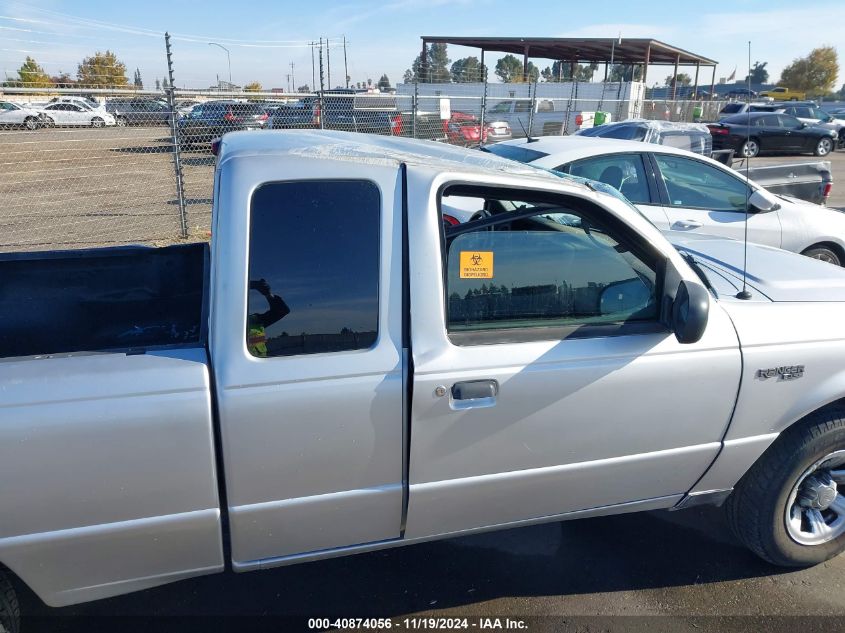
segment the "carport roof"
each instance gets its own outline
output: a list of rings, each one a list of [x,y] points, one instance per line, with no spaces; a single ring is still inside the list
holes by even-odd
[[[423,43],[440,43],[479,48],[485,51],[505,52],[537,58],[541,58],[571,62],[586,62],[609,63],[612,55],[614,63],[625,64],[643,64],[648,54],[648,63],[652,65],[689,65],[716,66],[718,62],[657,40],[646,38],[568,38],[477,37],[422,36]]]

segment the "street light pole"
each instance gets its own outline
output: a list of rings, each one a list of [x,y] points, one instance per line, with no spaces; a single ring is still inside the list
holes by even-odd
[[[220,44],[213,42],[209,42],[208,45],[216,46],[220,48],[226,52],[227,58],[228,69],[229,79],[229,90],[231,90],[233,86],[232,82],[231,67],[230,53],[228,49]]]

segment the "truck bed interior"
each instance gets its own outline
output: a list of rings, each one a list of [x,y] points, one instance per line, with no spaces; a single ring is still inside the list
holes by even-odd
[[[206,289],[209,277],[209,247],[204,242],[158,248],[133,246],[65,251],[0,254],[0,318],[4,325],[0,333],[0,358],[78,352],[123,351],[135,353],[154,348],[204,345],[206,337]]]

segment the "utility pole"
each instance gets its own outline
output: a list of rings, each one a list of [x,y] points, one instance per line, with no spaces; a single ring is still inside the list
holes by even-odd
[[[172,60],[172,54],[169,31],[165,35],[166,54],[168,74],[168,86],[165,91],[167,97],[169,112],[169,119],[173,148],[173,160],[175,175],[177,199],[180,216],[180,228],[182,237],[187,239],[188,233],[183,175],[182,169],[176,118],[174,76]]]
[[[326,40],[326,48],[327,70],[327,81],[329,89],[331,89],[331,82],[330,59],[330,47],[328,37]]]
[[[311,48],[312,66],[312,80],[311,89],[313,92],[316,88],[315,62],[314,49],[315,43],[312,41],[310,44]]]
[[[323,51],[322,38],[320,38],[319,61],[320,83],[319,101],[320,107],[320,114],[319,121],[320,129],[324,129],[325,106],[324,97],[324,85],[323,62]]]
[[[346,39],[344,34],[343,39],[344,63],[344,69],[345,85],[348,90],[349,87],[349,80],[347,62],[347,56]]]
[[[297,87],[296,86],[294,67],[295,67],[294,62],[290,62],[291,71],[290,75],[291,79],[291,92],[295,91]]]

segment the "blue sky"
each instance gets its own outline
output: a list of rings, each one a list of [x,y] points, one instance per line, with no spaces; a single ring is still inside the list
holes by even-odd
[[[32,55],[50,74],[63,70],[75,74],[77,62],[95,50],[113,49],[132,72],[138,67],[148,87],[165,74],[163,32],[168,29],[173,35],[176,84],[192,88],[206,87],[228,76],[225,52],[207,43],[214,40],[229,48],[234,83],[243,84],[257,79],[265,88],[286,87],[292,61],[295,84],[312,83],[311,53],[307,41],[331,37],[332,85],[342,81],[343,55],[340,38],[346,35],[349,72],[353,82],[379,78],[385,72],[396,83],[421,49],[419,35],[578,37],[651,37],[720,61],[716,77],[729,75],[736,66],[741,78],[747,67],[747,41],[752,40],[752,59],[766,61],[774,81],[787,63],[822,44],[834,45],[845,56],[845,31],[837,27],[843,15],[842,0],[803,3],[775,0],[734,0],[711,7],[701,2],[650,3],[612,0],[597,3],[508,1],[502,0],[388,0],[384,2],[333,2],[213,0],[145,0],[138,2],[91,0],[0,0],[0,71],[13,76],[26,54]],[[671,73],[667,68],[649,72],[649,84]],[[449,52],[453,60],[477,51],[452,47]],[[845,71],[837,79],[837,89],[845,80]],[[534,60],[541,68],[551,62]],[[700,82],[709,82],[709,71]]]

